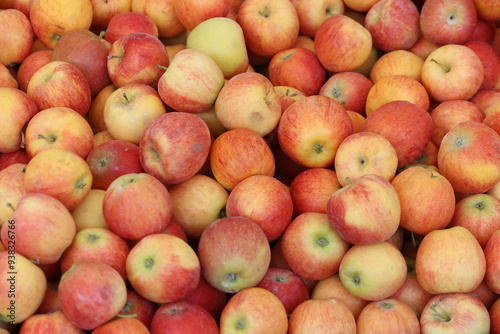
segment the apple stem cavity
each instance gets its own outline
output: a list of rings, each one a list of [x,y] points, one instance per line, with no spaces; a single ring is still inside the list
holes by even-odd
[[[315,153],[319,154],[323,152],[323,145],[322,145],[318,143],[314,145],[314,149]]]
[[[450,68],[439,62],[433,58],[430,59],[431,62],[435,62],[437,64],[447,73],[450,71]]]
[[[485,209],[485,206],[483,201],[477,203],[473,206],[477,209],[481,211]]]
[[[94,234],[90,234],[88,237],[88,241],[93,243],[97,241],[99,238],[100,237]]]
[[[77,181],[75,187],[79,189],[81,189],[85,188],[86,185],[81,179]]]

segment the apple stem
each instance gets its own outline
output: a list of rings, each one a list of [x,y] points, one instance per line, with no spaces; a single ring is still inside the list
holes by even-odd
[[[138,314],[136,313],[132,314],[117,314],[116,316],[120,318],[137,318],[138,316]]]
[[[442,296],[439,300],[431,304],[430,308],[434,317],[440,321],[444,322],[448,322],[452,319],[448,315],[439,313],[436,309],[436,308],[445,297],[446,296]]]
[[[15,212],[15,209],[13,205],[11,204],[13,203],[7,202],[6,205],[8,207],[13,211]]]
[[[415,248],[417,248],[417,245],[414,233],[412,232],[411,231],[412,243]]]
[[[113,55],[108,55],[107,58],[108,60],[114,58],[123,58],[121,56]]]
[[[446,71],[444,72],[449,72],[450,70],[450,68],[439,62],[433,58],[430,59],[431,62],[435,62],[437,64],[443,69]]]
[[[351,177],[346,177],[345,179],[347,183],[348,186],[352,186],[352,184],[353,184],[351,179],[349,178]]]
[[[21,141],[20,148],[24,149],[25,147],[25,135],[23,131],[21,131]]]
[[[38,134],[38,139],[44,139],[51,142],[55,142],[57,138],[54,136],[45,137],[44,135],[40,134]]]
[[[157,64],[156,67],[159,68],[166,70],[168,69],[168,68],[159,64]]]
[[[223,218],[227,217],[227,213],[225,208],[224,208],[220,210],[219,214],[219,218]]]
[[[105,30],[101,30],[99,36],[100,39],[104,38],[104,37],[106,33],[106,31]]]
[[[130,99],[129,101],[128,97],[126,93],[123,93],[122,95],[128,104],[129,102],[130,104]]]

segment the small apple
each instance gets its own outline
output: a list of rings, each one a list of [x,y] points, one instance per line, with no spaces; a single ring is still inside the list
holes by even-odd
[[[170,38],[180,36],[181,38],[186,30],[180,21],[175,11],[173,0],[135,0],[131,2],[131,11],[143,14],[151,18],[157,27],[159,37],[163,39],[166,38]]]
[[[313,0],[291,0],[296,9],[299,21],[299,36],[304,36],[314,38],[319,27],[325,20],[331,16],[339,14],[344,14],[345,8],[344,2],[340,0],[325,0],[321,1]]]
[[[81,334],[85,334],[87,332],[73,324],[61,310],[57,310],[57,311],[40,314],[35,314],[26,319],[20,326],[19,333],[24,334],[31,334],[48,332],[55,333]]]
[[[500,247],[500,233],[497,229],[491,236],[489,240],[484,248],[484,253],[486,260],[486,269],[485,280],[488,286],[494,293],[498,294],[500,291],[500,281],[499,277],[500,269],[500,257],[498,256]]]
[[[6,45],[0,56],[0,63],[6,66],[11,64],[22,63],[31,52],[34,36],[33,30],[29,18],[22,12],[12,7],[0,11],[0,34],[2,37],[2,45]]]

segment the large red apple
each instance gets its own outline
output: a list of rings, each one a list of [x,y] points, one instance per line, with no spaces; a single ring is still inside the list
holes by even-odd
[[[31,52],[34,36],[30,21],[24,13],[11,7],[1,11],[0,14],[0,34],[2,37],[2,45],[4,46],[0,57],[0,63],[6,66],[11,64],[22,63]]]

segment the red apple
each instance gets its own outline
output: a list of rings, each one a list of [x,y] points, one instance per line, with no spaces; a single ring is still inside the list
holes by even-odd
[[[198,284],[194,290],[188,295],[183,300],[194,303],[202,307],[208,311],[213,317],[217,321],[219,321],[221,313],[228,300],[228,297],[226,293],[216,288],[208,283],[203,274],[200,277]]]
[[[484,253],[486,260],[486,269],[485,280],[488,286],[491,290],[497,294],[499,294],[500,290],[500,282],[499,278],[500,268],[500,260],[499,256],[500,242],[500,232],[497,231],[492,234],[484,249]]]
[[[143,297],[134,290],[129,288],[127,291],[127,297],[125,305],[116,317],[133,317],[141,322],[149,329],[154,314],[158,308],[156,304]]]
[[[158,38],[159,36],[158,28],[154,21],[149,17],[146,14],[132,11],[122,12],[115,15],[110,19],[105,31],[104,39],[112,44],[119,38],[132,33],[146,33]]]
[[[29,18],[22,12],[13,8],[7,8],[7,9],[0,11],[0,34],[2,37],[2,45],[4,46],[0,57],[0,63],[6,66],[11,64],[22,63],[31,52],[34,35]]]
[[[172,0],[172,2],[177,18],[187,30],[192,30],[200,23],[208,19],[216,17],[226,17],[231,9],[231,0],[222,0],[224,1],[217,0],[205,1],[201,2],[194,0],[183,1],[177,0]]]
[[[105,30],[108,26],[110,21],[113,17],[118,15],[124,12],[131,12],[131,0],[108,0],[104,2],[97,0],[90,0],[92,7],[93,12],[92,21],[92,25]]]
[[[4,169],[0,170],[0,227],[6,223],[7,223],[12,214],[14,213],[19,201],[26,193],[24,185],[24,175],[26,164],[15,163],[9,166]]]
[[[476,40],[472,40],[463,44],[468,47],[474,51],[481,61],[484,69],[484,78],[479,90],[484,90],[493,89],[497,83],[500,77],[500,56],[495,50],[492,45],[485,42]]]
[[[0,63],[0,87],[18,88],[18,84],[16,79],[14,78],[15,74],[11,69]]]
[[[52,333],[85,334],[86,332],[82,329],[73,324],[61,310],[56,310],[58,311],[42,314],[36,314],[31,316],[24,321],[21,325],[19,329],[19,334],[21,334]]]
[[[20,164],[26,164],[30,161],[25,150],[21,148],[13,152],[7,153],[0,153],[0,171],[6,168],[11,165],[19,163]]]
[[[421,70],[424,60],[419,56],[417,54],[407,50],[393,50],[379,57],[373,65],[371,69],[369,77],[374,83],[379,81],[384,78],[396,75],[402,75],[410,77],[418,81],[421,81]]]
[[[59,281],[60,277],[56,280],[51,280],[47,281],[47,286],[43,300],[36,312],[36,314],[52,313],[58,311],[62,311],[62,307],[58,295],[58,289]]]
[[[135,0],[131,2],[131,11],[143,14],[151,18],[158,28],[158,34],[160,38],[164,38],[179,37],[184,38],[183,34],[186,30],[180,21],[175,11],[173,0]]]
[[[149,334],[150,332],[148,328],[139,320],[135,318],[117,318],[110,321],[99,326],[92,330],[91,334]]]
[[[314,38],[319,27],[325,20],[331,16],[339,14],[344,14],[345,8],[344,2],[340,0],[325,0],[321,1],[313,0],[291,0],[296,9],[299,21],[299,36],[304,36]]]

